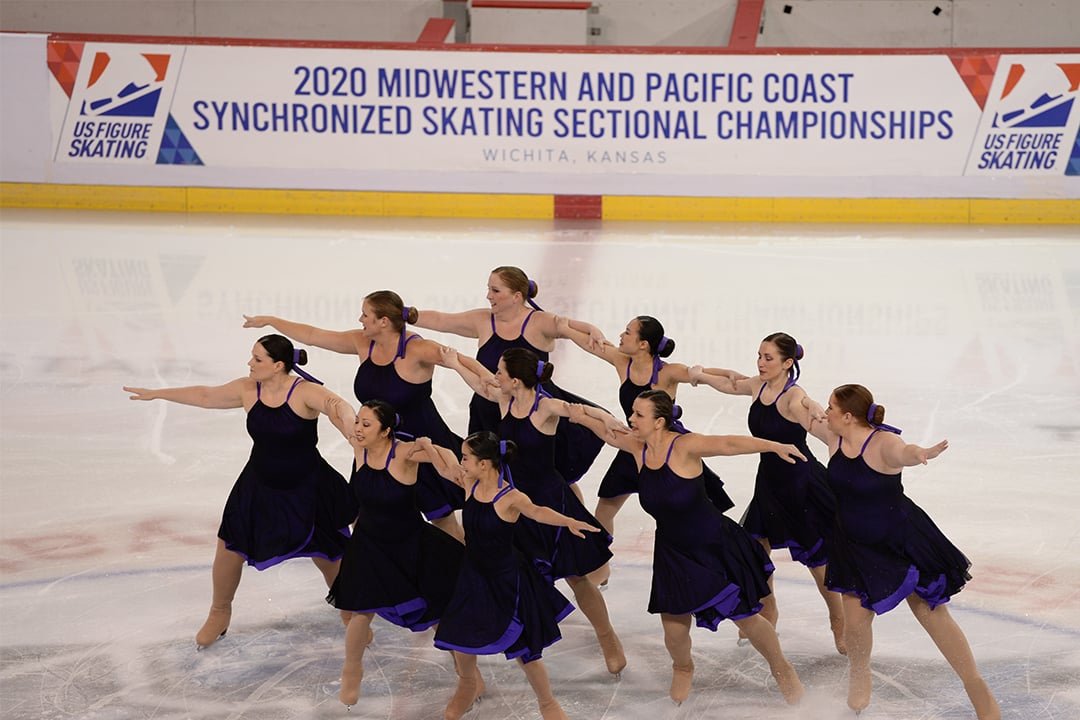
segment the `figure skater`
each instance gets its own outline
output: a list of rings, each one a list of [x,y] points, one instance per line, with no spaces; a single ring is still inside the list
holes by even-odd
[[[210,409],[245,408],[247,429],[253,441],[252,451],[225,504],[212,571],[212,600],[208,618],[195,637],[198,648],[207,647],[225,634],[229,626],[233,601],[245,562],[261,571],[294,557],[310,557],[330,587],[334,582],[356,510],[344,478],[324,460],[317,450],[317,418],[324,413],[345,437],[350,436],[355,414],[351,406],[298,367],[307,363],[307,354],[281,335],[266,335],[253,345],[249,375],[220,386],[196,386],[156,389],[124,387],[132,400],[163,400]],[[290,375],[294,368],[303,378]]]
[[[777,332],[761,340],[757,354],[757,376],[738,379],[696,366],[690,369],[691,382],[706,384],[721,392],[754,398],[749,410],[748,423],[751,434],[757,437],[793,444],[808,458],[808,462],[792,464],[783,462],[771,453],[763,453],[759,461],[753,496],[741,520],[743,527],[760,542],[769,555],[774,548],[787,548],[793,560],[808,568],[827,607],[835,648],[845,654],[843,613],[840,595],[826,588],[826,535],[835,515],[835,501],[828,486],[825,468],[813,455],[807,445],[806,436],[812,422],[824,419],[824,411],[797,383],[804,349],[789,334]],[[763,615],[776,627],[778,611],[774,593],[764,599]]]
[[[772,452],[790,463],[804,458],[795,446],[751,437],[705,435],[679,432],[672,427],[680,412],[664,390],[649,390],[640,394],[633,404],[629,430],[613,419],[583,405],[571,406],[571,417],[616,447],[633,454],[639,466],[639,499],[643,509],[656,520],[652,581],[648,612],[661,615],[665,645],[672,660],[671,699],[679,705],[689,697],[694,672],[690,634],[692,618],[698,626],[715,631],[721,621],[730,618],[767,662],[787,704],[798,703],[804,691],[795,669],[783,654],[775,629],[761,614],[762,599],[769,594],[768,577],[774,569],[763,549],[746,531],[707,500],[702,477],[702,457]]]
[[[871,668],[872,620],[904,601],[961,680],[979,720],[1000,720],[1001,712],[996,699],[979,672],[969,642],[944,605],[970,580],[968,559],[947,538],[926,513],[904,494],[901,478],[902,468],[924,464],[940,455],[949,446],[946,439],[928,448],[906,443],[900,437],[900,429],[884,424],[885,407],[876,404],[870,391],[860,385],[848,384],[837,387],[829,399],[824,427],[814,424],[814,434],[829,445],[828,481],[835,494],[837,506],[836,527],[828,547],[827,587],[842,594],[849,673],[848,706],[858,713],[869,705],[872,687]]]
[[[579,347],[612,365],[621,381],[619,388],[619,401],[628,422],[632,409],[632,403],[641,392],[652,389],[666,391],[674,400],[679,383],[691,383],[688,367],[680,363],[667,363],[662,360],[674,351],[675,341],[666,336],[662,324],[651,316],[641,315],[631,320],[620,335],[618,346],[594,343],[584,329],[577,329],[573,320],[560,318],[561,332]],[[637,492],[638,469],[634,456],[619,450],[601,481],[595,513],[597,519],[613,536],[615,517],[630,495]],[[734,503],[723,488],[723,481],[706,465],[702,465],[707,495],[721,513],[733,507]],[[608,583],[609,565],[589,577],[602,588]],[[712,372],[736,379],[745,377],[733,371],[716,368]]]
[[[542,360],[547,361],[556,341],[559,337],[558,316],[541,309],[533,300],[538,292],[538,286],[519,267],[501,266],[491,272],[488,281],[487,300],[490,306],[453,314],[421,309],[415,322],[417,326],[479,340],[476,359],[492,374],[496,371],[498,361],[504,351],[513,347],[520,347],[533,351]],[[582,500],[582,494],[576,483],[590,468],[604,445],[597,438],[564,420],[560,422],[556,438],[558,446],[556,460],[560,473]],[[470,401],[469,433],[484,429],[496,431],[501,418],[497,404],[477,394]],[[549,382],[543,388],[552,397],[578,403],[591,403]],[[578,327],[585,327],[596,345],[606,343],[602,333],[594,326],[578,322]]]
[[[416,317],[417,310],[405,307],[400,296],[392,291],[384,290],[371,293],[363,299],[359,330],[331,331],[271,316],[245,316],[244,327],[262,327],[268,325],[301,342],[339,353],[356,355],[360,362],[354,381],[354,393],[361,403],[371,399],[385,400],[395,408],[403,421],[399,430],[415,437],[428,436],[437,446],[460,448],[461,438],[452,432],[440,415],[432,399],[432,382],[435,366],[442,364],[441,345],[406,330],[406,320]],[[427,465],[421,465],[418,475],[417,501],[426,518],[441,529],[459,539],[464,537],[454,511],[463,507],[464,495],[460,488],[442,478]]]
[[[565,529],[581,538],[584,532],[600,532],[600,528],[533,503],[526,494],[516,489],[506,462],[513,459],[516,448],[514,441],[502,441],[489,431],[470,434],[462,446],[460,466],[451,453],[440,450],[438,455],[445,463],[446,477],[458,477],[468,495],[462,515],[467,539],[465,559],[453,597],[434,636],[436,647],[454,652],[459,683],[443,716],[448,720],[458,720],[470,709],[482,691],[476,656],[501,653],[520,664],[537,698],[540,711],[544,720],[566,720],[567,716],[552,693],[547,672],[541,657],[544,649],[560,639],[558,623],[573,610],[573,606],[516,548],[514,537],[520,517]]]
[[[345,658],[342,670],[340,701],[350,707],[358,702],[363,674],[363,655],[372,638],[371,623],[374,615],[417,633],[437,625],[451,597],[464,555],[463,545],[453,537],[425,521],[416,503],[417,470],[419,462],[430,462],[431,444],[427,437],[413,442],[397,439],[395,431],[401,420],[391,405],[378,399],[366,401],[358,412],[350,442],[354,449],[355,462],[349,484],[360,510],[337,577],[326,599],[340,610],[351,614],[345,637]]]
[[[502,354],[494,376],[483,369],[483,378],[461,366],[454,351],[448,352],[448,365],[455,367],[477,393],[499,404],[501,415],[498,437],[515,442],[518,451],[508,465],[515,477],[515,485],[529,496],[533,502],[592,525],[598,524],[574,493],[569,491],[555,464],[555,434],[559,419],[568,416],[568,403],[547,396],[540,385],[552,376],[553,364],[539,360],[535,354],[523,348],[510,348]],[[625,654],[611,622],[603,596],[587,576],[605,565],[611,557],[609,533],[577,537],[548,526],[523,520],[517,538],[523,552],[537,562],[541,572],[552,580],[565,579],[574,594],[577,605],[592,625],[604,657],[608,672],[618,677],[626,664]]]

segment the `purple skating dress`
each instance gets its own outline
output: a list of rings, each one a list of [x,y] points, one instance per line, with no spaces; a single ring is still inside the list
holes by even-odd
[[[638,492],[638,468],[634,457],[629,453],[619,450],[602,479],[597,493],[599,498],[612,498]],[[630,363],[627,364],[626,376],[619,389],[619,401],[629,424],[633,403],[640,393],[653,389],[659,379],[659,372],[666,364],[658,356],[654,356],[652,375],[648,385],[637,385],[630,379]],[[707,494],[711,502],[722,512],[734,507],[734,503],[723,488],[723,483],[715,472],[703,463],[703,477]],[[690,432],[677,420],[675,429],[679,432]]]
[[[271,408],[261,402],[261,384],[257,384],[257,400],[247,413],[246,428],[254,443],[249,459],[235,483],[226,502],[218,534],[227,548],[242,555],[252,567],[262,570],[294,557],[321,557],[333,560],[340,558],[349,540],[349,526],[357,512],[344,478],[323,459],[317,448],[317,419],[305,419],[295,413],[287,402],[302,379],[297,378],[290,388],[284,404]]]
[[[603,527],[568,487],[555,465],[556,436],[543,434],[532,422],[531,418],[544,394],[538,391],[534,403],[526,418],[515,418],[511,412],[513,401],[499,424],[499,438],[516,442],[517,452],[508,465],[513,477],[515,486],[528,496],[535,505],[550,507],[558,512],[598,528]],[[521,551],[536,562],[541,573],[552,581],[567,577],[584,576],[601,567],[611,559],[611,536],[604,532],[586,534],[585,538],[577,537],[565,528],[542,524],[524,517],[519,520],[516,540]]]
[[[452,599],[435,634],[434,643],[437,648],[477,655],[504,654],[508,660],[520,658],[524,662],[540,659],[543,650],[562,638],[557,624],[575,608],[552,584],[541,576],[535,566],[517,550],[514,541],[516,523],[508,523],[497,515],[493,503],[513,488],[509,483],[489,502],[480,502],[470,492],[462,515],[466,538],[465,558]]]
[[[420,336],[415,334],[401,340],[395,359],[386,365],[378,365],[370,358],[374,343],[369,344],[368,356],[359,366],[354,381],[354,393],[361,403],[373,399],[383,400],[391,405],[401,418],[401,426],[395,430],[417,437],[429,437],[435,445],[452,450],[459,459],[463,439],[452,432],[440,415],[432,399],[432,383],[430,379],[422,383],[412,383],[402,379],[396,369],[396,360],[405,357],[407,343]],[[417,504],[427,519],[432,520],[447,516],[464,505],[464,492],[459,486],[443,478],[428,464],[423,464],[418,468],[417,491]]]
[[[947,538],[926,513],[904,494],[900,474],[887,475],[869,468],[862,453],[879,430],[873,430],[855,458],[846,457],[839,447],[829,460],[828,481],[836,497],[837,508],[836,525],[827,547],[828,565],[824,584],[832,591],[860,596],[862,606],[879,614],[889,611],[913,593],[927,601],[931,608],[946,602],[970,579],[970,561]]]
[[[753,436],[796,446],[808,462],[789,463],[774,453],[761,453],[755,484],[754,494],[740,523],[754,537],[767,539],[772,548],[788,548],[792,559],[810,567],[826,564],[825,537],[835,518],[835,500],[828,486],[825,467],[813,456],[806,442],[807,432],[800,424],[783,418],[777,408],[777,402],[794,384],[785,387],[771,404],[764,404],[761,400],[764,383],[748,413],[748,427]]]
[[[393,477],[388,468],[399,443],[394,440],[384,468],[378,469],[368,466],[366,450],[363,464],[354,468],[349,486],[359,505],[359,514],[336,579],[326,599],[339,609],[355,612],[374,613],[394,624],[415,631],[422,631],[439,622],[452,595],[464,556],[464,546],[446,533],[425,521],[416,505],[416,485],[403,485]]]
[[[760,544],[740,526],[721,512],[707,500],[702,477],[687,478],[677,475],[668,464],[677,436],[669,447],[664,464],[654,470],[645,465],[646,447],[642,451],[639,485],[639,498],[643,509],[656,520],[652,581],[648,612],[678,615],[693,614],[697,625],[714,631],[723,619],[741,619],[761,611],[761,598],[769,595],[768,579],[774,568]]]
[[[572,484],[578,481],[588,470],[604,446],[604,441],[584,427],[570,423],[568,418],[561,418],[556,433],[556,465],[566,482]],[[509,341],[496,334],[494,315],[490,317],[492,335],[478,350],[476,359],[492,373],[496,372],[501,355],[508,349],[517,347],[529,350],[536,354],[539,360],[548,361],[549,353],[533,346],[524,336],[525,329],[535,310],[526,315],[517,337]],[[475,393],[470,402],[469,434],[483,430],[497,432],[500,419],[499,405]],[[570,402],[598,407],[595,403],[568,392],[549,381],[541,386],[552,397]]]

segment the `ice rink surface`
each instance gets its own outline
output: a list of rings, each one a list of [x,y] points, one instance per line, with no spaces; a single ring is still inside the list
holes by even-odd
[[[634,315],[654,315],[678,345],[670,360],[753,371],[760,338],[782,329],[805,346],[801,385],[822,403],[841,382],[864,383],[910,442],[927,445],[948,437],[951,448],[928,466],[905,470],[905,490],[973,561],[973,579],[950,605],[1008,719],[1080,719],[1080,238],[1075,228],[635,224],[113,214],[101,212],[4,210],[0,217],[0,717],[9,720],[88,718],[107,720],[370,718],[405,720],[440,717],[456,681],[448,655],[432,648],[430,633],[413,635],[377,619],[359,704],[348,715],[337,699],[344,632],[315,567],[304,559],[244,574],[227,637],[198,654],[192,640],[209,607],[210,568],[221,507],[250,449],[243,413],[130,401],[120,387],[219,384],[246,374],[251,346],[263,331],[242,328],[242,314],[271,314],[328,328],[354,328],[364,294],[390,288],[417,308],[456,311],[483,306],[488,272],[498,265],[520,265],[538,284],[543,308],[595,323],[613,340]],[[571,718],[595,720],[846,718],[846,660],[834,652],[825,609],[806,571],[775,550],[780,641],[808,689],[801,707],[787,708],[756,651],[737,646],[734,626],[692,632],[697,671],[690,701],[676,708],[667,697],[670,669],[658,618],[647,613],[653,524],[632,498],[617,519],[613,579],[604,596],[630,661],[619,683],[609,679],[590,627],[578,611],[563,623],[564,638],[544,655],[556,694]],[[864,720],[973,718],[959,681],[903,605],[875,621],[874,695]],[[480,659],[489,690],[469,720],[537,719],[534,697],[517,665],[497,656]],[[558,384],[617,411],[617,377],[610,367],[564,342],[553,356]],[[688,426],[700,432],[745,434],[748,399],[685,386],[678,397]],[[312,348],[307,369],[348,400],[357,359]],[[737,505],[729,514],[738,520],[752,492],[756,457],[712,460]],[[457,432],[466,430],[468,392],[456,374],[436,370],[436,402]],[[323,418],[321,452],[347,476],[350,448]],[[582,482],[589,507],[612,452],[609,448]],[[424,335],[473,353],[476,342],[421,330]]]

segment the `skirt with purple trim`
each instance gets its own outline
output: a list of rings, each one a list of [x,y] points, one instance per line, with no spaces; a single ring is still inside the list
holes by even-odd
[[[756,538],[767,540],[772,548],[786,548],[794,560],[808,567],[816,567],[826,563],[825,538],[834,522],[836,507],[835,498],[826,481],[826,468],[815,461],[790,465],[784,462],[759,465],[754,494],[740,522],[747,531]]]
[[[768,580],[774,568],[760,544],[733,521],[725,516],[716,539],[689,547],[678,547],[666,541],[660,528],[655,535],[652,582],[648,612],[678,615],[693,614],[697,625],[714,631],[723,619],[738,620],[755,614],[762,609],[761,599],[770,594]]]
[[[932,608],[944,603],[961,590],[970,578],[970,561],[944,534],[921,508],[909,501],[903,511],[906,516],[880,540],[874,543],[858,542],[845,534],[843,528],[836,528],[828,543],[827,552],[828,565],[825,580],[826,587],[832,591],[859,596],[862,606],[879,614],[889,611],[913,593],[927,602]]]
[[[264,477],[252,460],[247,463],[234,485],[224,507],[218,535],[228,549],[241,555],[253,567],[261,571],[294,557],[320,557],[337,561],[342,555],[350,537],[349,525],[356,517],[356,504],[345,478],[316,454],[307,473],[287,478]]]
[[[446,533],[425,522],[403,537],[381,538],[370,534],[358,523],[344,555],[337,577],[326,598],[328,603],[341,610],[376,614],[391,623],[415,632],[424,630],[439,622],[451,600],[464,557],[464,546]]]
[[[585,507],[569,487],[559,486],[556,496],[540,498],[530,493],[530,497],[535,504],[549,507],[562,514],[601,529],[601,532],[586,532],[583,537],[576,536],[565,527],[543,524],[524,517],[519,519],[514,537],[515,546],[526,556],[532,559],[542,575],[551,582],[568,577],[584,576],[602,567],[614,557],[611,551],[612,536],[602,530],[601,524]]]
[[[574,610],[574,606],[549,582],[544,579],[529,560],[515,550],[516,561],[509,571],[490,576],[483,575],[467,561],[462,567],[454,595],[435,634],[434,643],[437,648],[475,655],[504,654],[507,659],[519,659],[529,662],[540,658],[544,649],[562,638],[557,624]]]

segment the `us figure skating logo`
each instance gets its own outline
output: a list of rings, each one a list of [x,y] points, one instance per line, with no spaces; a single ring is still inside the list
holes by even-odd
[[[77,74],[70,86],[70,98],[67,115],[57,148],[57,161],[101,161],[170,164],[202,164],[197,154],[177,127],[169,111],[169,105],[176,83],[183,49],[124,45],[88,45],[78,62]]]
[[[1080,113],[1077,100],[1080,95],[1080,58],[1049,56],[1017,56],[1000,63],[973,157],[975,171],[1009,174],[1019,171],[1025,173],[1060,172],[1067,169],[1075,150]]]
[[[123,68],[118,72],[109,70],[112,60],[109,53],[100,51],[95,54],[86,91],[90,98],[83,98],[80,116],[96,116],[152,118],[156,115],[158,104],[171,58],[168,54],[140,53],[145,64],[136,63],[134,68]]]

